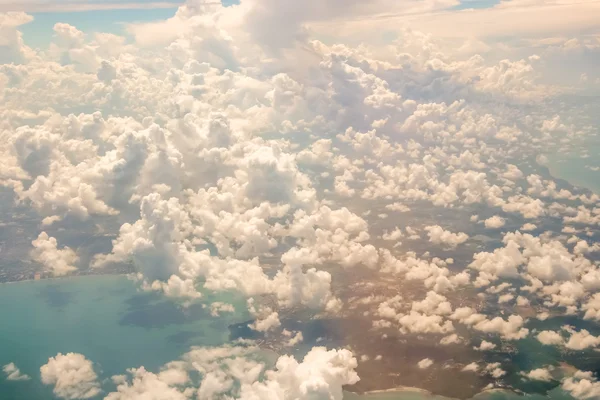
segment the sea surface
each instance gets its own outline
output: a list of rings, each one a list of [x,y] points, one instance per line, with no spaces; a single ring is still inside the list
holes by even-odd
[[[597,194],[600,194],[600,139],[593,138],[582,141],[578,141],[571,143],[568,149],[560,148],[545,153],[546,161],[542,164],[547,167],[551,175],[555,178],[564,180],[577,187],[587,189]]]
[[[94,362],[102,382],[114,375],[124,373],[127,368],[144,366],[151,371],[157,371],[163,364],[177,359],[194,345],[209,346],[222,345],[230,340],[229,326],[249,320],[243,299],[227,295],[204,299],[208,305],[213,301],[223,301],[235,305],[236,313],[223,313],[218,319],[210,315],[210,310],[198,304],[186,309],[156,294],[139,292],[135,284],[122,275],[79,277],[0,284],[0,366],[12,362],[33,379],[25,382],[6,381],[4,374],[0,374],[0,400],[53,400],[52,388],[41,383],[39,368],[58,353],[78,352]],[[442,400],[446,398],[412,390],[361,395],[346,393],[343,400]],[[569,399],[556,389],[548,397],[539,395],[523,396],[507,392],[486,392],[475,397],[481,400],[549,399],[558,400]]]
[[[134,283],[123,276],[94,276],[0,284],[0,366],[13,361],[23,373],[32,377],[30,381],[20,382],[6,381],[0,370],[0,400],[43,400],[54,399],[51,388],[41,383],[39,368],[58,353],[78,352],[95,363],[101,380],[123,373],[129,368],[143,366],[154,371],[167,362],[177,359],[194,345],[221,345],[229,340],[228,325],[249,319],[244,302],[240,299],[222,297],[218,299],[206,299],[225,301],[234,305],[239,312],[222,314],[219,318],[210,317],[210,310],[199,305],[185,309],[172,302],[152,293],[138,292]]]

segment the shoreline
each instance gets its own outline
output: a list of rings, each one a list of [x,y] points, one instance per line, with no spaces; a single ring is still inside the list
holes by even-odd
[[[400,395],[405,394],[415,393],[430,397],[431,399],[440,400],[462,400],[457,398],[444,396],[444,395],[435,394],[425,389],[407,386],[399,386],[399,387],[387,389],[375,390],[362,393],[358,393],[346,390],[345,392],[361,397],[365,397],[382,394],[392,394],[396,393]],[[505,388],[494,387],[494,388],[485,389],[466,400],[475,400],[480,398],[480,396],[484,396],[488,394],[497,393],[505,393],[511,395],[518,396],[521,394],[515,391]]]
[[[594,194],[600,195],[600,187],[591,187],[587,182],[575,180],[571,177],[566,177],[557,170],[556,163],[551,162],[551,156],[547,154],[539,154],[535,159],[536,163],[546,169],[551,177],[556,180],[561,180],[567,183],[574,188],[578,190],[586,190]],[[543,158],[547,161],[544,162],[539,159]]]
[[[363,395],[367,395],[387,393],[406,392],[414,392],[423,394],[431,396],[437,396],[425,389],[415,387],[403,386],[399,386],[399,387],[387,389],[381,389],[364,392]],[[440,396],[449,399],[453,399],[449,397]]]
[[[130,274],[116,273],[108,273],[104,274],[89,274],[71,275],[59,277],[51,277],[36,279],[25,279],[13,281],[0,282],[0,285],[4,285],[24,283],[40,282],[51,281],[68,280],[88,278],[95,277],[116,277],[120,276],[125,277]]]

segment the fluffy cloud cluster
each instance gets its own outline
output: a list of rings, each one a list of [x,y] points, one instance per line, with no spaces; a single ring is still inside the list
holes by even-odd
[[[470,307],[459,307],[452,313],[451,318],[460,322],[476,330],[487,333],[495,333],[500,335],[503,339],[510,340],[517,340],[525,338],[529,333],[529,329],[523,327],[525,320],[519,315],[510,315],[506,320],[499,316],[489,318],[482,314],[478,313]]]
[[[90,360],[86,359],[84,355],[76,353],[70,353],[64,354],[60,353],[53,357],[49,358],[48,363],[44,365],[40,368],[42,382],[47,385],[52,385],[54,394],[60,398],[69,400],[82,399],[86,399],[94,397],[101,393],[100,385],[98,381],[98,377]]]
[[[68,274],[78,269],[75,265],[78,262],[79,258],[75,252],[67,246],[59,250],[56,238],[47,236],[49,235],[45,231],[39,234],[38,238],[32,241],[33,249],[31,252],[31,256],[33,260],[43,265],[44,269],[51,274],[55,276],[62,276]]]
[[[493,216],[485,220],[484,223],[486,228],[497,229],[503,227],[505,224],[505,220],[502,218],[497,216]]]
[[[547,345],[563,346],[568,349],[578,351],[597,348],[600,344],[600,338],[591,334],[588,330],[584,329],[577,331],[572,327],[567,325],[562,327],[562,332],[571,335],[566,338],[564,336],[561,332],[551,331],[542,331],[537,334],[537,338],[542,344]]]
[[[594,319],[596,307],[596,291],[600,288],[598,284],[599,266],[584,256],[589,246],[586,241],[575,239],[575,246],[569,247],[559,240],[546,237],[538,237],[525,233],[517,232],[505,234],[503,238],[504,247],[498,248],[492,252],[484,252],[476,253],[472,263],[468,266],[479,273],[475,281],[476,286],[487,286],[500,279],[512,279],[519,278],[529,283],[520,288],[521,291],[540,298],[545,306],[557,306],[564,307],[568,313],[572,314],[581,311],[585,311],[585,319]]]
[[[446,246],[450,248],[456,248],[460,244],[464,243],[468,240],[468,236],[465,232],[454,233],[450,231],[444,229],[437,225],[435,226],[428,226],[424,228],[428,233],[429,238],[430,242],[436,244],[440,244]]]
[[[577,399],[583,400],[592,399],[600,396],[600,383],[592,372],[577,371],[572,377],[567,378],[563,381],[561,386],[563,390],[567,391],[569,394]]]
[[[451,321],[444,318],[452,312],[451,305],[443,295],[440,295],[431,290],[422,301],[415,301],[407,304],[401,296],[396,296],[379,304],[377,311],[377,315],[383,320],[378,320],[374,322],[374,327],[379,328],[386,328],[392,325],[391,320],[397,325],[400,332],[406,334],[412,333],[425,334],[446,334],[454,331],[454,327]]]
[[[549,367],[545,368],[537,368],[530,371],[526,373],[523,373],[523,376],[528,379],[538,381],[549,382],[553,380],[554,379],[551,372],[552,371],[552,367]]]
[[[330,350],[320,347],[314,347],[300,362],[290,356],[281,356],[276,362],[273,369],[265,369],[265,365],[257,359],[257,348],[244,346],[212,348],[196,348],[185,354],[181,361],[175,361],[165,365],[159,373],[152,373],[142,367],[129,370],[127,375],[114,376],[113,381],[117,386],[117,390],[105,396],[109,400],[137,400],[151,396],[156,399],[187,399],[193,396],[201,400],[218,399],[236,399],[245,400],[263,398],[282,400],[303,399],[322,399],[342,400],[342,386],[356,383],[359,379],[355,371],[357,363],[351,352],[344,350]],[[201,374],[199,386],[193,381],[190,372]],[[257,381],[261,374],[265,379]]]

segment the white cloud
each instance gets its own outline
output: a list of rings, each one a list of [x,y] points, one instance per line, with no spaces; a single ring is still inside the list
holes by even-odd
[[[429,239],[431,243],[437,244],[441,244],[447,247],[451,248],[455,248],[459,245],[467,241],[469,237],[466,233],[462,232],[454,233],[450,231],[444,229],[438,225],[434,226],[427,226],[424,228],[428,233]]]
[[[430,358],[425,358],[417,363],[417,366],[421,369],[426,369],[430,367],[434,363],[433,360],[429,359]]]
[[[256,360],[257,348],[245,346],[226,346],[215,348],[194,348],[183,356],[182,361],[174,361],[165,365],[158,374],[152,373],[142,367],[128,370],[128,375],[120,375],[112,377],[118,389],[105,397],[109,400],[135,400],[150,397],[158,399],[189,399],[193,393],[200,400],[206,400],[218,398],[233,398],[243,400],[265,398],[281,400],[325,398],[335,400],[342,400],[342,386],[356,383],[359,379],[354,370],[357,366],[357,361],[348,350],[328,350],[322,347],[316,347],[309,351],[302,361],[298,361],[291,356],[280,356],[273,368],[265,370],[265,365]],[[192,371],[203,375],[198,388],[191,381]],[[257,380],[263,372],[265,379]]]
[[[600,294],[596,293],[588,299],[586,303],[582,305],[582,309],[585,310],[584,319],[589,319],[600,320]]]
[[[477,37],[481,38],[499,36],[510,36],[521,37],[525,35],[529,35],[546,37],[554,35],[577,33],[575,27],[579,26],[593,30],[598,28],[598,16],[600,11],[594,2],[585,2],[581,3],[571,2],[558,3],[551,1],[540,1],[538,2],[515,2],[515,6],[509,7],[498,6],[481,9],[469,9],[453,12],[426,13],[416,16],[404,16],[400,14],[390,14],[384,19],[356,21],[338,29],[343,30],[371,30],[375,24],[382,29],[387,29],[393,26],[407,25],[413,29],[424,31],[436,36],[447,37]],[[451,27],[469,25],[464,30],[456,31]],[[541,19],[533,23],[528,23],[535,15]],[[490,29],[490,27],[494,21],[498,22]],[[569,14],[569,18],[564,18],[565,13]],[[504,2],[500,4],[508,4],[511,2]]]
[[[402,239],[403,234],[400,228],[397,228],[390,232],[384,231],[382,238],[383,240],[392,241],[398,241],[401,237]]]
[[[22,35],[18,30],[19,26],[29,23],[33,21],[33,17],[22,12],[9,12],[0,14],[0,36],[2,39],[0,42],[0,64],[18,63],[22,63],[33,57],[34,53],[30,48],[25,45]]]
[[[488,374],[492,377],[497,379],[502,377],[502,376],[506,375],[506,371],[502,370],[500,367],[500,363],[496,362],[497,363],[490,363],[485,366],[483,370],[484,373]]]
[[[466,372],[477,372],[479,369],[479,365],[475,362],[473,362],[463,367],[461,371]]]
[[[503,227],[505,224],[505,219],[501,217],[497,216],[494,216],[489,218],[484,221],[485,227],[491,229],[497,229]]]
[[[140,400],[150,395],[157,400],[181,400],[188,399],[193,390],[181,391],[176,386],[188,383],[189,379],[188,372],[182,369],[180,363],[174,362],[166,366],[157,374],[148,371],[143,367],[127,369],[127,373],[132,377],[132,384],[127,383],[127,376],[123,375],[113,376],[112,379],[117,387],[117,391],[108,394],[105,398],[107,400]]]
[[[440,340],[440,344],[443,345],[457,344],[462,342],[461,338],[456,334],[454,333],[444,337]]]
[[[235,309],[233,305],[221,302],[214,302],[210,304],[211,315],[217,317],[222,313],[227,312],[231,313],[235,312]]]
[[[285,344],[286,347],[294,347],[300,343],[303,342],[304,338],[302,332],[297,332],[296,334],[290,337],[290,338]]]
[[[473,348],[476,350],[483,351],[487,351],[495,349],[497,347],[496,344],[483,340],[479,346]]]
[[[488,333],[494,333],[500,335],[503,339],[510,340],[518,340],[527,337],[529,333],[529,329],[523,327],[525,320],[519,315],[511,315],[505,320],[499,316],[488,319],[485,315],[477,313],[475,310],[469,307],[460,307],[455,309],[450,318],[471,327],[476,330]]]
[[[10,381],[24,381],[29,380],[32,378],[26,374],[23,374],[17,366],[13,363],[10,363],[3,366],[3,371],[6,375],[6,379]]]
[[[525,373],[525,372],[522,373],[524,377],[528,378],[527,379],[539,381],[548,382],[552,381],[554,379],[551,372],[551,367],[547,367],[549,368],[537,368]]]
[[[34,248],[31,252],[31,256],[33,260],[43,265],[45,270],[55,276],[64,276],[77,270],[76,264],[79,260],[79,258],[75,252],[67,246],[59,250],[56,238],[50,237],[43,231],[32,243]]]
[[[281,323],[278,317],[278,312],[273,312],[263,319],[259,319],[253,323],[249,325],[251,329],[262,332],[265,332],[273,329],[279,327]]]
[[[510,293],[505,293],[507,294],[500,295],[498,298],[498,303],[500,304],[507,303],[513,300],[515,297],[514,295]]]
[[[593,336],[589,331],[583,329],[577,332],[571,330],[571,335],[567,341],[565,345],[568,349],[575,350],[583,350],[591,347],[592,348],[598,347],[600,344],[600,337]]]
[[[596,398],[600,395],[600,383],[592,372],[577,371],[574,375],[563,380],[561,387],[564,390],[568,392],[575,398],[580,400],[584,400]]]
[[[564,344],[564,340],[562,336],[557,332],[553,331],[541,331],[541,332],[537,334],[537,338],[542,344],[549,345],[560,345]]]
[[[518,306],[528,306],[530,303],[530,301],[526,298],[522,296],[518,296],[516,302]]]
[[[54,385],[53,391],[56,396],[65,399],[86,399],[94,397],[101,393],[100,385],[98,381],[98,376],[94,370],[92,362],[86,359],[82,354],[74,353],[68,353],[64,355],[59,353],[54,357],[49,358],[48,363],[44,365],[40,368],[42,382],[47,385]]]

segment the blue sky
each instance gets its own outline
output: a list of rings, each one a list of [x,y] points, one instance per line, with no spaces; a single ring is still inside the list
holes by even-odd
[[[455,10],[470,9],[476,9],[489,8],[494,6],[500,2],[500,0],[464,0],[458,5],[452,8]]]
[[[176,11],[176,7],[170,8],[151,9],[141,10],[137,9],[133,10],[105,10],[74,12],[55,12],[31,13],[35,18],[33,22],[20,27],[20,29],[23,34],[25,42],[30,46],[36,48],[46,48],[52,39],[54,25],[59,22],[68,23],[89,34],[96,32],[107,32],[121,35],[125,33],[125,24],[133,22],[144,22],[165,19],[173,16]]]
[[[22,10],[27,12],[35,18],[33,22],[20,27],[26,42],[31,47],[45,49],[52,40],[53,32],[53,26],[58,22],[68,23],[89,34],[97,32],[104,32],[125,35],[125,27],[127,23],[163,20],[173,16],[179,6],[185,0],[48,0],[47,2],[35,0],[0,0],[0,11],[11,10]],[[501,0],[463,0],[460,5],[453,7],[453,10],[488,8],[498,4]],[[74,5],[99,6],[106,9],[98,10],[74,11],[70,10]],[[222,0],[225,5],[237,4],[240,0]],[[36,11],[41,3],[45,9],[43,12]],[[132,5],[130,9],[120,8],[128,5]]]
[[[136,22],[146,22],[166,19],[174,15],[179,5],[183,3],[183,0],[127,0],[123,1],[113,0],[106,1],[102,0],[87,1],[77,0],[54,0],[47,3],[48,10],[43,12],[32,12],[36,6],[33,1],[24,1],[0,0],[0,8],[24,10],[34,17],[34,21],[19,28],[23,34],[24,39],[29,46],[42,49],[47,47],[52,39],[54,25],[59,22],[68,23],[87,33],[104,32],[125,35],[125,24]],[[73,4],[100,5],[109,9],[81,11],[65,11],[64,7]],[[137,8],[125,9],[110,9],[111,4],[121,8],[125,4],[136,4]],[[225,5],[237,3],[237,0],[223,0]],[[140,8],[140,4],[148,3],[148,8]],[[155,6],[160,3],[159,7]]]

